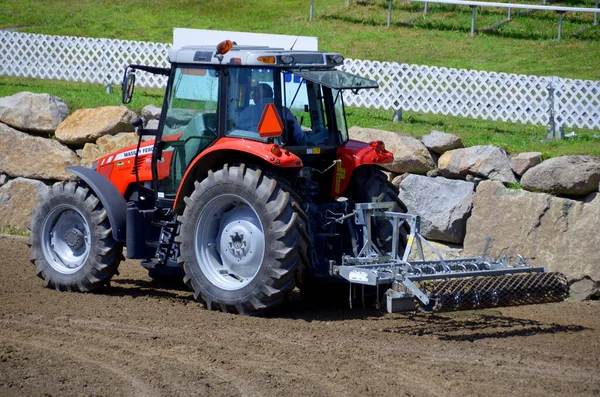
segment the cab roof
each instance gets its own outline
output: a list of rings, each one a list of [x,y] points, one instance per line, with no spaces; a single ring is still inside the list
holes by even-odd
[[[221,60],[217,52],[216,46],[185,46],[178,49],[172,49],[169,53],[169,58],[171,63],[209,64],[235,64],[252,66],[296,68],[302,67],[315,68],[331,68],[342,65],[344,58],[338,53],[317,51],[287,50],[280,48],[275,48],[264,46],[242,46],[234,45],[227,53],[223,54]]]

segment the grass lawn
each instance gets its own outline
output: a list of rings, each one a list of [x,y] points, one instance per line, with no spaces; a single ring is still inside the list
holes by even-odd
[[[421,3],[394,2],[392,26],[386,28],[387,0],[369,0],[355,1],[347,8],[345,0],[316,0],[313,22],[307,22],[309,1],[285,0],[230,0],[226,1],[158,0],[45,0],[1,0],[0,5],[0,27],[31,33],[113,38],[171,43],[173,27],[295,34],[318,36],[320,49],[341,52],[345,57],[524,74],[551,75],[600,81],[600,25],[591,29],[593,14],[566,14],[562,41],[556,41],[558,16],[551,12],[535,12],[522,16],[515,16],[512,22],[492,31],[469,37],[471,12],[468,7],[429,4],[429,14],[423,16]],[[359,108],[348,108],[348,124],[398,131],[419,137],[434,129],[460,135],[466,145],[492,144],[505,147],[509,152],[540,151],[547,157],[569,154],[589,153],[600,156],[600,131],[573,129],[577,134],[576,138],[558,142],[543,142],[547,127],[478,120],[438,115],[405,112],[403,122],[393,124],[390,111]],[[121,104],[117,86],[111,96],[99,85],[8,77],[0,76],[0,97],[22,91],[45,92],[64,98],[72,111],[79,108]],[[137,110],[149,103],[161,106],[163,90],[138,90],[130,107]],[[477,28],[481,29],[505,18],[505,9],[482,8],[478,10]],[[567,0],[570,6],[593,7],[595,0]],[[519,3],[541,3],[533,0],[519,0]],[[574,38],[568,36],[582,30]]]

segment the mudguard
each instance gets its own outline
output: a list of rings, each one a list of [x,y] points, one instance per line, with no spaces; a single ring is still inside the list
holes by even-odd
[[[77,176],[87,183],[90,188],[92,189],[103,205],[107,212],[109,220],[111,225],[113,237],[117,242],[125,242],[126,238],[126,201],[118,190],[105,176],[89,168],[77,166],[67,167],[65,170]]]

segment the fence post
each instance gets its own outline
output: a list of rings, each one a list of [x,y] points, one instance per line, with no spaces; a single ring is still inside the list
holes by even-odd
[[[512,8],[509,7],[508,10],[508,14],[507,19],[510,20],[512,19]],[[508,0],[508,3],[511,4],[512,2],[512,0]]]
[[[391,25],[391,21],[392,7],[393,0],[389,0],[388,7],[388,11],[387,26],[389,27]]]
[[[424,14],[425,16],[428,12],[428,2],[425,2],[424,5]]]
[[[473,37],[475,33],[475,24],[476,10],[476,6],[472,5],[471,6],[470,5],[472,12],[471,27],[471,37]]]
[[[594,24],[592,25],[597,26],[598,24],[598,14],[596,11],[594,14]],[[599,6],[599,0],[595,0],[595,8],[598,8]]]
[[[314,0],[311,0],[310,3],[309,20],[312,21],[313,17]]]
[[[565,11],[556,11],[559,15],[558,34],[557,42],[561,40],[562,32],[562,27]]]

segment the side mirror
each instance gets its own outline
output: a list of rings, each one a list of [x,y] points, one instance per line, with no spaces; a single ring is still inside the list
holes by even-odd
[[[135,85],[136,75],[133,73],[129,73],[125,78],[122,84],[122,102],[123,104],[127,104],[131,102],[133,96]]]

